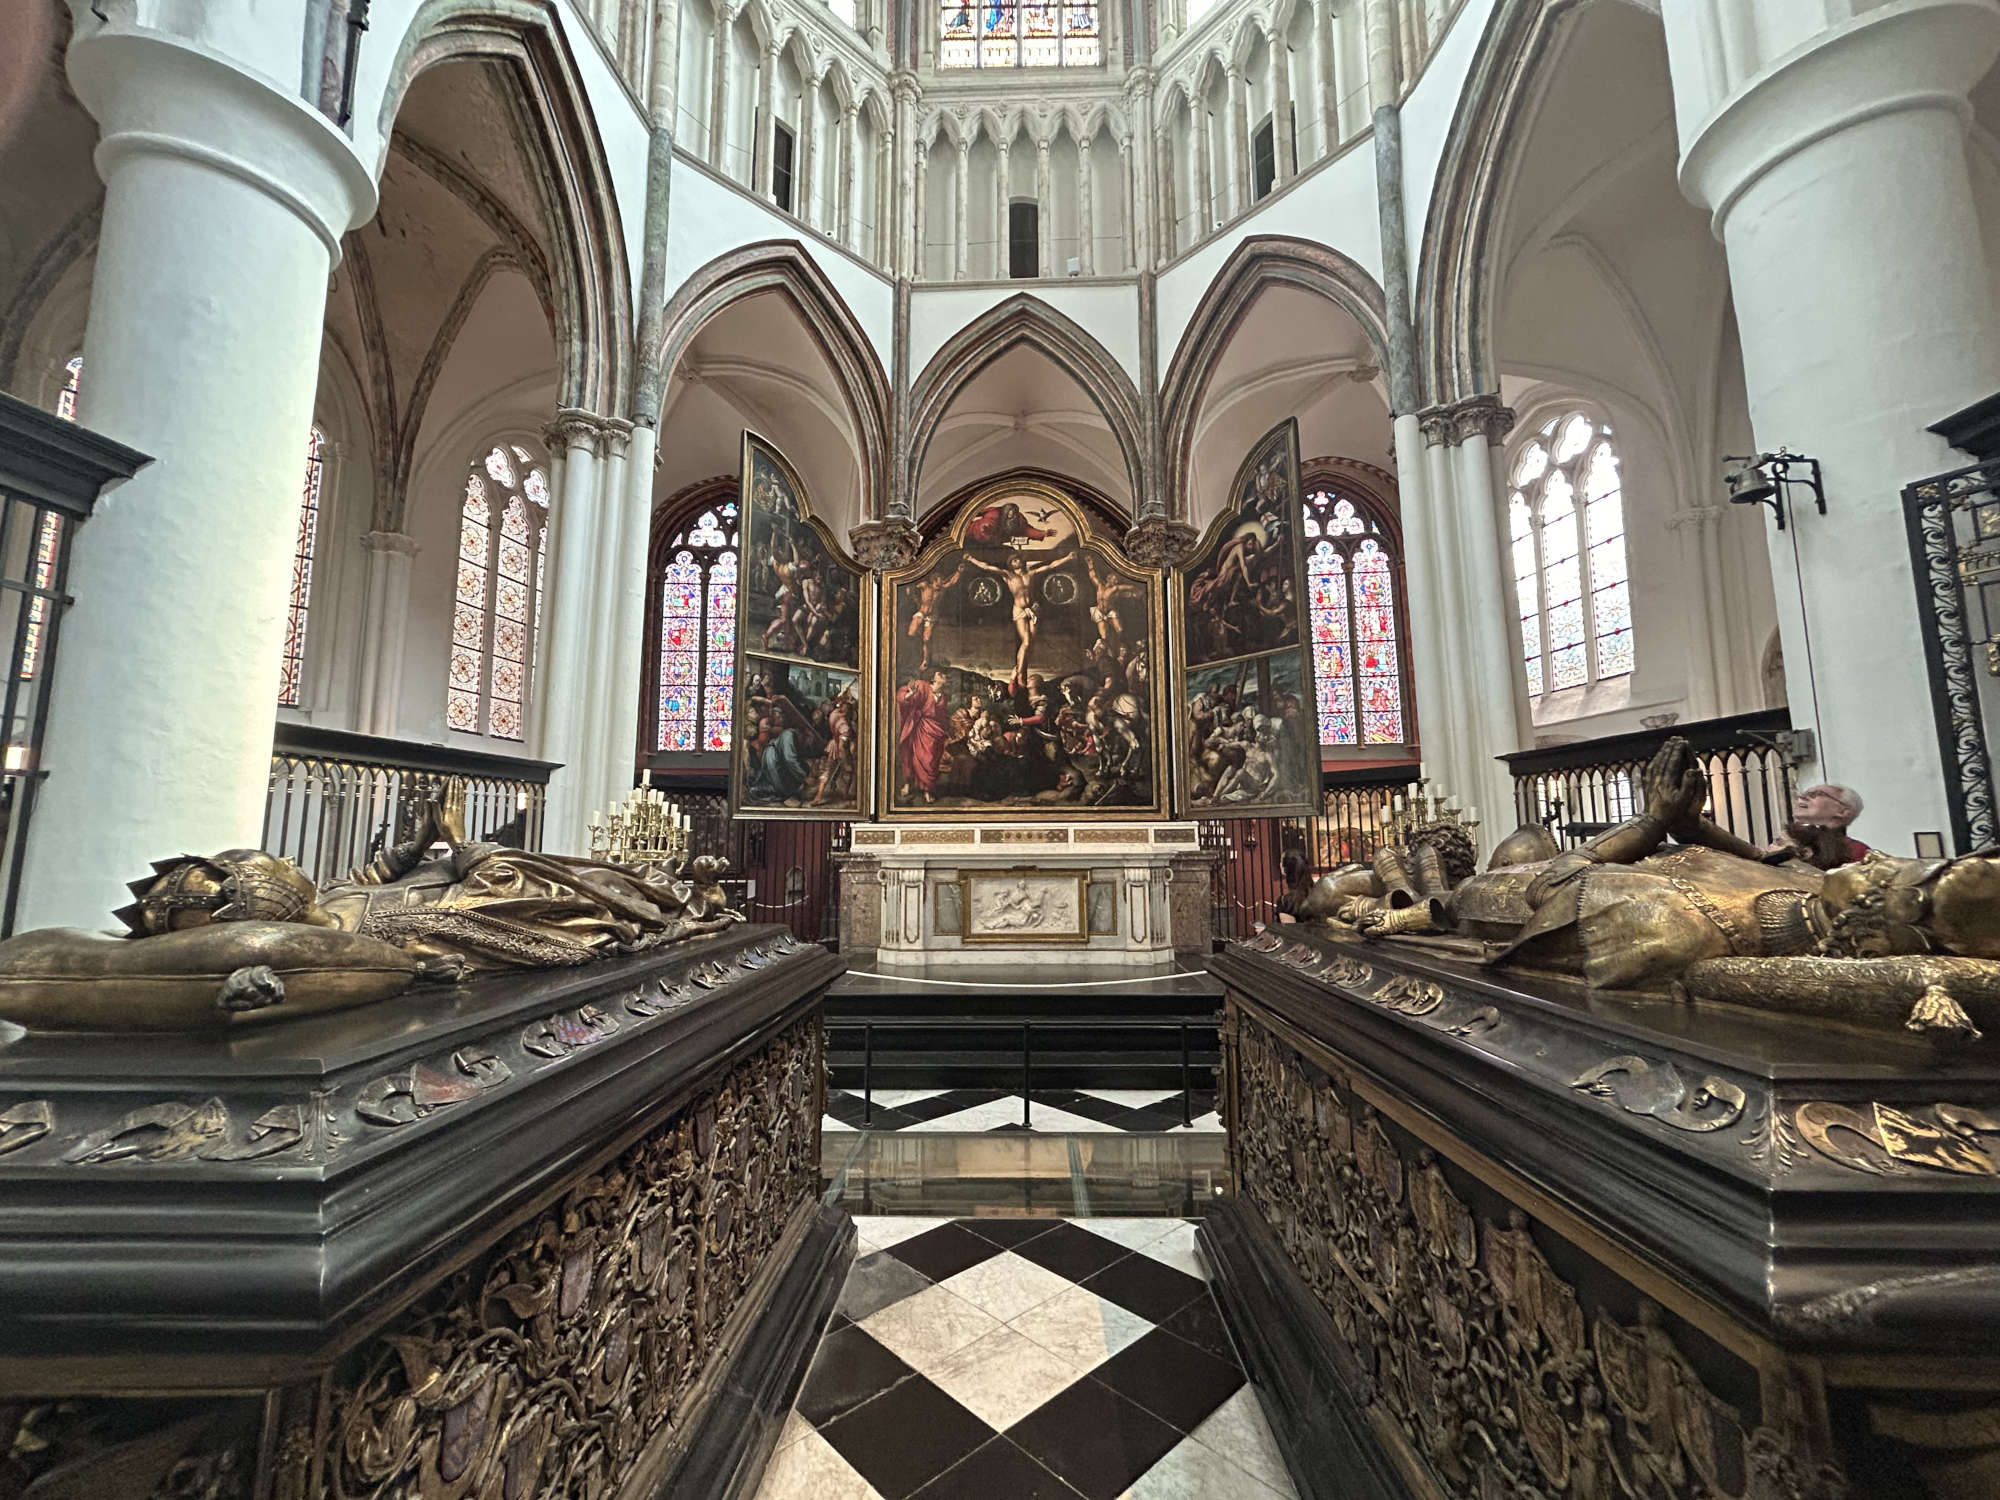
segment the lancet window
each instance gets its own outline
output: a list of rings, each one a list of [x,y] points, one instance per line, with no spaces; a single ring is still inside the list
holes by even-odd
[[[651,573],[652,621],[657,641],[649,717],[652,748],[669,753],[726,752],[730,747],[735,660],[739,541],[736,501],[710,496],[681,521],[656,528]]]
[[[1308,553],[1308,587],[1321,742],[1327,745],[1391,745],[1410,741],[1399,603],[1400,567],[1393,535],[1369,505],[1329,487],[1309,488],[1304,505],[1303,530]]]
[[[1510,474],[1509,523],[1523,657],[1530,697],[1580,687],[1632,673],[1635,655],[1620,464],[1612,428],[1580,410],[1550,420],[1518,454]]]
[[[315,424],[309,434],[306,470],[303,482],[287,611],[279,696],[279,706],[295,707],[301,704],[306,640],[320,514],[326,440],[325,430]]]
[[[1102,61],[1101,14],[1096,3],[1023,4],[1008,0],[943,0],[937,65],[942,69],[972,68],[1096,66]]]
[[[498,443],[471,466],[463,495],[451,654],[448,669],[446,723],[452,729],[516,742],[525,738],[525,712],[541,619],[549,496],[546,473],[533,453],[518,444]]]

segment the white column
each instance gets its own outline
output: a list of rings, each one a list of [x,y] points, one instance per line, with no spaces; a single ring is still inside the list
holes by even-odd
[[[913,227],[914,257],[910,279],[918,281],[925,279],[927,272],[926,234],[927,184],[929,149],[928,144],[917,147],[915,162],[915,192],[911,210]]]
[[[727,176],[726,155],[734,49],[731,45],[735,21],[732,13],[719,17],[713,45],[711,103],[707,160],[713,168]]]
[[[1798,505],[1786,534],[1768,533],[1794,722],[1817,722],[1821,776],[1861,788],[1869,806],[1857,835],[1890,853],[1911,853],[1913,831],[1948,828],[1944,784],[1923,657],[1900,491],[1910,481],[1963,463],[1926,426],[2000,387],[2000,339],[1965,151],[1968,93],[2000,51],[2000,9],[1979,0],[1893,0],[1821,30],[1800,8],[1759,1],[1754,32],[1779,52],[1735,89],[1690,42],[1698,0],[1671,0],[1666,9],[1683,149],[1681,179],[1690,196],[1710,209],[1727,252],[1754,433],[1761,450],[1786,446],[1823,461],[1829,514]]]
[[[1523,748],[1515,695],[1517,622],[1512,601],[1510,554],[1503,549],[1497,483],[1498,448],[1514,421],[1514,413],[1493,401],[1475,401],[1462,406],[1455,416],[1452,455],[1455,484],[1452,536],[1459,553],[1458,585],[1462,634],[1458,646],[1461,680],[1453,686],[1464,694],[1469,713],[1471,779],[1456,791],[1461,800],[1489,810],[1512,806],[1512,775],[1496,756]],[[1488,844],[1512,831],[1510,819],[1508,827],[1484,829]]]
[[[1050,171],[1050,142],[1045,138],[1037,141],[1036,186],[1038,242],[1037,257],[1038,274],[1045,279],[1057,274],[1051,262],[1053,240],[1051,220],[1052,201]]]
[[[1092,157],[1095,137],[1091,136],[1078,145],[1079,241],[1080,273],[1085,276],[1095,276],[1094,175]]]
[[[65,617],[19,915],[22,930],[57,923],[100,928],[153,858],[258,843],[263,819],[305,442],[312,417],[327,284],[341,235],[374,211],[375,187],[347,140],[309,105],[173,37],[129,29],[91,31],[87,8],[68,56],[70,84],[101,128],[94,159],[106,190],[86,335],[81,421],[154,459],[104,498],[76,538],[68,580],[75,602]]]
[[[1410,655],[1418,734],[1425,759],[1442,772],[1454,737],[1451,721],[1452,659],[1444,623],[1444,588],[1438,565],[1439,528],[1433,522],[1433,494],[1425,435],[1416,414],[1402,414],[1394,418],[1393,428],[1404,551],[1404,580],[1410,636],[1405,646]]]
[[[839,137],[838,200],[836,233],[840,242],[852,249],[857,249],[853,211],[857,185],[858,163],[857,144],[858,132],[858,106],[851,104],[843,109]]]
[[[636,773],[642,679],[651,666],[644,660],[645,612],[653,503],[653,488],[657,435],[652,427],[633,428],[616,502],[619,510],[617,551],[608,574],[616,595],[608,656],[611,661],[611,684],[604,701],[603,763],[607,800],[630,786]]]
[[[765,49],[759,74],[757,112],[753,137],[752,191],[766,197],[772,194],[775,80],[780,51],[774,43]]]
[[[1119,168],[1124,210],[1125,270],[1136,270],[1149,263],[1150,249],[1147,227],[1153,217],[1145,208],[1146,195],[1143,188],[1139,160],[1132,151],[1130,137],[1122,137],[1118,140]]]
[[[1179,191],[1171,130],[1163,130],[1156,135],[1157,188],[1156,197],[1157,238],[1158,254],[1155,261],[1156,265],[1172,257],[1178,250],[1177,218],[1178,214],[1177,195]]]
[[[1717,512],[1711,507],[1698,504],[1674,512],[1666,518],[1667,529],[1675,535],[1681,576],[1692,603],[1683,616],[1690,628],[1685,632],[1687,658],[1689,718],[1693,720],[1712,718],[1721,713],[1719,683],[1721,638],[1727,629],[1719,579],[1707,568],[1710,551],[1703,543]]]
[[[543,848],[556,853],[581,852],[590,778],[584,760],[589,719],[590,657],[599,523],[595,416],[581,411],[565,411],[547,430],[550,450],[562,452],[561,487],[553,517],[554,551],[545,573],[553,584],[543,608],[543,632],[533,684],[537,751],[541,758],[562,763],[550,782]]]
[[[1364,0],[1364,19],[1370,113],[1397,104],[1399,96],[1399,72],[1397,54],[1397,24],[1394,0]]]
[[[996,207],[996,279],[1005,279],[1011,275],[1011,142],[1004,140],[997,144]]]
[[[626,490],[627,452],[633,428],[627,421],[601,418],[597,436],[597,553],[592,565],[592,613],[583,742],[580,785],[585,813],[623,795],[631,786],[630,726],[617,723],[615,705],[623,699],[623,661],[620,654],[622,618],[627,612],[629,513]],[[618,763],[615,745],[628,745],[623,765]],[[644,540],[639,561],[643,588]]]
[[[1271,46],[1275,172],[1274,183],[1281,186],[1292,177],[1296,151],[1291,87],[1289,46],[1282,32],[1272,37]]]
[[[1196,169],[1196,220],[1190,235],[1190,245],[1206,239],[1216,226],[1213,167],[1215,121],[1204,100],[1201,107],[1195,111],[1196,135],[1193,143]]]
[[[1321,121],[1321,154],[1331,156],[1341,143],[1343,135],[1340,113],[1340,83],[1341,61],[1334,37],[1334,20],[1328,0],[1317,0],[1313,8],[1312,31],[1316,60],[1315,72],[1319,87],[1315,106]]]
[[[360,655],[355,727],[361,733],[390,736],[397,732],[412,563],[419,546],[412,537],[401,533],[370,531],[359,538],[367,560],[363,615],[360,626]]]
[[[957,143],[954,188],[953,275],[958,280],[966,279],[968,272],[969,243],[968,234],[969,184],[969,140]]]
[[[801,223],[813,227],[820,227],[814,211],[813,201],[818,175],[818,86],[808,82],[802,97],[798,144],[794,166],[793,211]]]
[[[1250,207],[1251,182],[1249,169],[1247,87],[1241,68],[1232,68],[1227,72],[1228,146],[1226,175],[1230,218],[1239,216]]]

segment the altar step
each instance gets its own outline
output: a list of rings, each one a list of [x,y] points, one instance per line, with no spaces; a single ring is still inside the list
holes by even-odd
[[[1219,1053],[1217,1033],[1223,989],[1207,972],[1180,963],[1109,973],[1063,964],[882,969],[864,952],[850,955],[850,968],[827,994],[828,1059],[834,1087],[859,1092],[866,1080],[876,1089],[1023,1089],[1025,1029],[1029,1086],[1036,1092],[1052,1089],[1181,1089],[1185,1083],[1197,1090],[1210,1088]]]

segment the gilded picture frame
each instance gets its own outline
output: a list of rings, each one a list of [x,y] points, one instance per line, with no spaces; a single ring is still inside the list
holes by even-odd
[[[1303,499],[1297,421],[1288,418],[1255,443],[1232,479],[1226,504],[1187,559],[1172,571],[1172,700],[1177,718],[1174,748],[1176,816],[1187,818],[1310,816],[1319,811],[1321,778],[1317,701],[1311,647],[1307,560],[1302,533]]]
[[[985,821],[1016,816],[1070,820],[1158,820],[1170,804],[1163,720],[1166,583],[1161,571],[1132,564],[1079,500],[1044,480],[1004,477],[978,488],[960,505],[949,526],[908,567],[883,574],[877,594],[877,808],[884,821]],[[906,720],[928,721],[907,736]]]
[[[862,822],[870,816],[874,779],[874,576],[850,560],[832,531],[814,514],[804,482],[776,446],[746,429],[742,437],[738,519],[743,541],[738,588],[729,795],[732,818]]]

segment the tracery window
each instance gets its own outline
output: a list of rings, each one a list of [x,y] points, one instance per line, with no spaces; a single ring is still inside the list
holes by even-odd
[[[301,497],[290,590],[288,598],[279,698],[280,707],[297,707],[302,700],[304,657],[318,528],[320,517],[326,436],[322,428],[314,424],[309,433],[307,461]]]
[[[1303,523],[1308,550],[1308,590],[1321,742],[1328,745],[1402,744],[1409,742],[1397,594],[1398,570],[1393,538],[1372,511],[1330,488],[1315,487],[1306,494]]]
[[[1014,0],[943,0],[938,55],[939,68],[1068,67],[1098,66],[1102,59],[1099,6],[1095,3],[1018,3]]]
[[[739,541],[737,502],[726,499],[706,506],[671,534],[661,532],[655,542],[652,585],[658,646],[654,680],[653,747],[668,753],[725,752],[731,747],[731,722],[735,661]]]
[[[525,738],[525,709],[541,616],[549,495],[546,473],[531,452],[516,443],[496,444],[470,467],[462,505],[452,644],[448,673],[446,723],[452,729],[515,741]]]
[[[1510,477],[1509,524],[1523,655],[1530,696],[1569,689],[1629,674],[1634,668],[1634,645],[1620,465],[1612,427],[1578,410],[1549,421],[1517,457]]]

